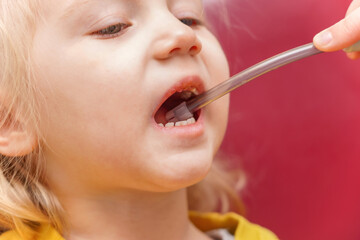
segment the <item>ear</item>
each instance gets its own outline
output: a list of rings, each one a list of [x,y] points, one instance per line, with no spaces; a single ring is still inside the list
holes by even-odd
[[[7,156],[14,157],[24,156],[32,152],[36,147],[37,143],[37,139],[34,133],[30,131],[24,121],[15,117],[14,118],[14,114],[8,113],[5,112],[3,107],[0,102],[0,146],[0,154]]]

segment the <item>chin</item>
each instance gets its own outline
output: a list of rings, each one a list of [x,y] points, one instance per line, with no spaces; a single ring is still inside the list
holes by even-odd
[[[174,155],[172,155],[162,160],[166,162],[161,169],[163,171],[157,172],[156,182],[155,184],[159,190],[159,191],[164,192],[176,191],[181,189],[186,188],[199,182],[205,178],[210,170],[214,156],[212,151],[203,149],[198,151],[184,152]]]

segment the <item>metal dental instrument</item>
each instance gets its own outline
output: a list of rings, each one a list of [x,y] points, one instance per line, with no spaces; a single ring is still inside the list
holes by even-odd
[[[249,68],[235,75],[226,81],[221,83],[220,84],[205,92],[186,102],[183,102],[179,105],[166,113],[166,119],[170,122],[182,121],[193,117],[193,113],[214,101],[239,87],[252,80],[264,74],[280,67],[304,58],[321,53],[323,52],[317,49],[312,43],[311,43],[286,51],[256,64]]]

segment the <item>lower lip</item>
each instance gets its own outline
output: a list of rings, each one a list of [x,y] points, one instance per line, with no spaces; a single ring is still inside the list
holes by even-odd
[[[204,117],[203,110],[200,110],[199,118],[197,119],[196,123],[188,125],[183,126],[167,127],[162,127],[158,125],[155,121],[156,120],[153,121],[155,128],[165,134],[176,137],[185,138],[196,138],[201,136],[204,132],[205,127],[204,126]]]

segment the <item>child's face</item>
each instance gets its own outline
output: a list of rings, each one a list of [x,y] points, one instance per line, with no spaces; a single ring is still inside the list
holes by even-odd
[[[47,163],[47,170],[50,183],[57,184],[68,181],[75,185],[101,189],[107,188],[111,189],[123,187],[154,191],[165,191],[179,189],[199,181],[206,175],[214,155],[222,140],[226,127],[228,108],[228,97],[224,97],[203,109],[196,124],[181,127],[167,128],[159,126],[153,117],[171,89],[197,88],[198,91],[206,90],[229,77],[228,65],[222,50],[215,38],[205,26],[188,19],[198,19],[203,22],[203,8],[201,0],[53,0],[43,0],[45,15],[45,21],[37,26],[33,51],[37,71],[36,75],[37,85],[42,94],[40,98],[40,127],[46,142],[44,153]],[[158,116],[157,121],[163,121],[163,116]]]

